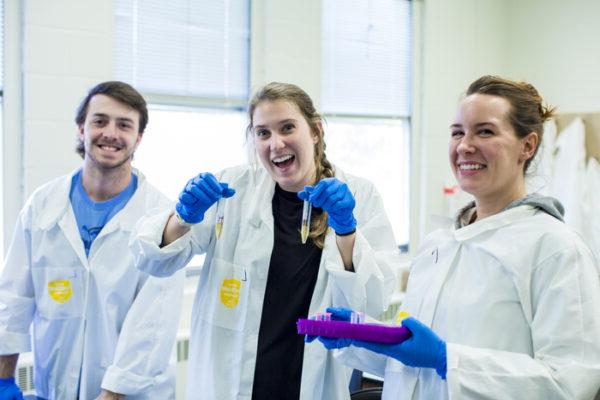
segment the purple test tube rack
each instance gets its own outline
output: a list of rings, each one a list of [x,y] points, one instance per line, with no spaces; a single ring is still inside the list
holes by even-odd
[[[297,330],[298,334],[319,336],[337,338],[347,338],[382,343],[399,343],[409,338],[411,334],[407,327],[368,323],[353,323],[344,321],[332,320],[328,321],[307,319],[299,319],[297,322]]]

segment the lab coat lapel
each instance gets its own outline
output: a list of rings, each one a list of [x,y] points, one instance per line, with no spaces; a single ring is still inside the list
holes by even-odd
[[[88,260],[86,256],[82,240],[79,232],[74,214],[70,201],[69,200],[68,206],[59,221],[58,224],[67,239],[67,240],[77,255],[83,265],[87,268],[88,266]]]
[[[39,216],[38,227],[43,230],[48,230],[57,225],[59,226],[67,240],[83,265],[87,268],[88,264],[83,245],[77,226],[69,196],[72,178],[80,170],[75,170],[70,174],[61,178],[62,182],[53,191],[52,195],[49,197],[43,213]]]

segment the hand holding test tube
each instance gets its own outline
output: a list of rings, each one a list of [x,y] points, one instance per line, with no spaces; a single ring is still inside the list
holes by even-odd
[[[320,208],[328,214],[328,225],[335,231],[337,235],[348,235],[355,232],[357,223],[353,213],[356,202],[347,184],[334,177],[321,179],[315,186],[305,186],[303,191],[297,193],[300,199],[305,201],[305,208],[308,201],[315,208]]]

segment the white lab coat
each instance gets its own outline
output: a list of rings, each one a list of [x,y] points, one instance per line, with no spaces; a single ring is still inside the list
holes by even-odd
[[[595,253],[597,258],[600,258],[600,163],[595,158],[591,157],[588,161],[586,170],[585,181],[585,189],[583,199],[581,206],[583,215],[585,216],[583,230],[583,235],[592,249]],[[600,264],[598,266],[600,272]]]
[[[203,222],[194,226],[191,231],[164,248],[159,248],[164,227],[171,211],[150,218],[142,225],[132,247],[137,256],[136,265],[142,270],[158,276],[166,276],[183,267],[194,254],[206,253],[193,308],[188,371],[187,399],[220,400],[251,399],[261,314],[274,238],[272,205],[275,183],[263,167],[254,171],[247,165],[224,170],[217,178],[236,190],[235,196],[225,201],[225,221],[220,239],[216,242],[214,233],[215,207],[211,207],[206,214]],[[396,282],[394,269],[398,266],[399,252],[379,195],[370,182],[337,171],[336,176],[348,184],[356,199],[355,216],[358,222],[353,258],[355,272],[345,271],[332,231],[327,235],[321,259],[320,268],[308,314],[314,314],[332,305],[350,307],[377,316],[386,308]],[[305,345],[303,362],[300,400],[329,399],[349,399],[348,386],[350,370],[339,363],[320,344]],[[231,294],[231,286],[225,287],[224,282],[236,282],[241,286]]]
[[[385,376],[383,399],[387,400],[410,399],[592,399],[600,384],[600,285],[592,255],[588,247],[560,221],[527,204],[494,215],[457,230],[445,229],[436,231],[428,236],[413,263],[403,307],[410,314],[432,328],[447,344],[447,380],[442,380],[433,369],[408,367],[393,359],[352,346],[336,353],[346,364]]]
[[[584,232],[584,226],[586,217],[583,212],[581,205],[584,197],[586,148],[585,150],[585,127],[581,118],[575,118],[558,136],[555,143],[554,150],[555,155],[552,168],[553,172],[550,188],[550,196],[554,197],[562,203],[565,209],[564,219],[567,224],[580,233]]]
[[[184,276],[180,273],[167,280],[151,277],[135,268],[127,245],[130,233],[139,218],[157,206],[167,207],[170,202],[137,172],[138,188],[125,207],[109,221],[92,244],[87,258],[69,198],[72,175],[61,177],[39,188],[28,200],[19,216],[0,280],[0,355],[29,352],[33,341],[35,369],[34,380],[37,395],[46,399],[75,400],[79,384],[79,399],[93,399],[101,392],[101,386],[119,393],[135,395],[127,398],[148,399],[173,399],[175,395],[174,375],[168,366],[173,347],[180,313]],[[33,322],[33,340],[29,328]]]

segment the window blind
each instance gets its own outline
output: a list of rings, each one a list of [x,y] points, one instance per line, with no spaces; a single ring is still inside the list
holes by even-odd
[[[324,112],[330,114],[401,117],[409,117],[411,110],[410,100],[411,96],[411,2],[407,0],[322,0],[322,31],[323,35],[322,60],[321,104]]]
[[[250,12],[248,0],[116,0],[116,21],[115,72],[116,78],[130,83],[145,94],[155,94],[196,97],[227,100],[246,100],[249,86],[249,30]]]

